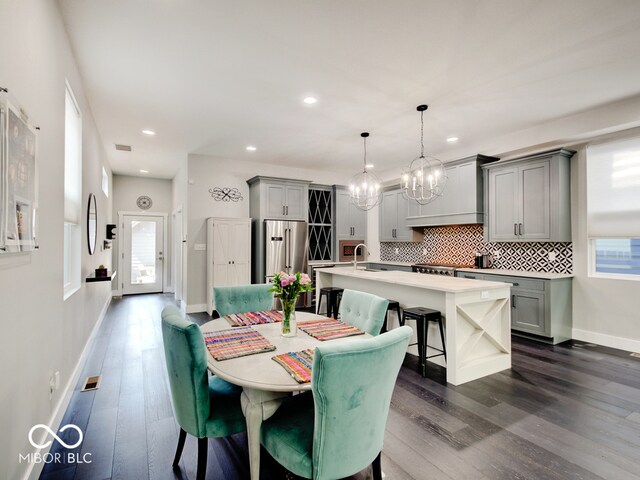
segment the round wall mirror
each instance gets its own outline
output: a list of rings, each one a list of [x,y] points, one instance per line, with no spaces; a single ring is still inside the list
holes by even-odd
[[[97,207],[95,194],[90,193],[88,202],[87,221],[87,230],[88,246],[89,254],[93,255],[95,251],[97,236]]]

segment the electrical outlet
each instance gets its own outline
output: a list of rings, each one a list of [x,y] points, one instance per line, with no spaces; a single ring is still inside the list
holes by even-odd
[[[425,255],[427,255],[427,249],[425,248],[422,249],[422,254]]]
[[[399,248],[395,248],[395,254],[399,254]]]
[[[57,390],[60,388],[60,373],[61,372],[57,371],[54,374],[54,389]]]
[[[556,252],[548,252],[548,261],[552,262],[556,261]]]
[[[207,244],[194,244],[194,250],[197,251],[206,251]]]
[[[493,254],[494,259],[499,259],[501,254],[501,250],[495,250],[494,249]]]

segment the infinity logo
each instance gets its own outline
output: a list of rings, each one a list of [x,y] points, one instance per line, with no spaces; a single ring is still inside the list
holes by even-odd
[[[47,432],[53,437],[64,447],[68,449],[72,449],[78,446],[82,443],[83,439],[83,434],[80,428],[73,424],[68,424],[61,428],[58,432],[63,432],[70,428],[76,430],[78,433],[79,437],[77,442],[71,445],[66,443],[53,431],[46,425],[42,424],[37,424],[32,427],[29,432],[28,437],[31,444],[34,448],[46,448],[53,443],[53,440],[49,440],[43,444],[37,444],[33,439],[33,434],[35,430],[39,429],[43,429]]]

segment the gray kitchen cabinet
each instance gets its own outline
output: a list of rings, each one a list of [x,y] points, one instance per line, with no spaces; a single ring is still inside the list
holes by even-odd
[[[402,194],[401,190],[399,188],[383,192],[383,200],[382,204],[379,208],[379,241],[384,242],[401,242],[422,241],[423,235],[419,232],[414,231],[411,227],[407,226],[407,218],[409,214],[409,202]]]
[[[545,279],[503,275],[496,273],[474,273],[462,271],[456,271],[456,277],[490,281],[506,282],[511,284],[511,325],[512,333],[519,335],[554,344],[568,340],[572,338],[572,278]]]
[[[305,181],[261,176],[256,176],[246,181],[250,186],[252,217],[256,218],[306,221],[308,214],[308,190],[310,182]]]
[[[420,205],[412,200],[408,200],[408,215],[406,221],[407,227],[417,227],[484,223],[484,217],[483,172],[481,167],[486,164],[497,161],[498,158],[481,155],[477,155],[452,162],[448,162],[445,166],[445,173],[447,177],[447,183],[443,192],[442,196],[425,205]]]
[[[405,265],[399,265],[387,263],[372,263],[370,262],[366,264],[367,268],[375,270],[386,271],[396,271],[411,272],[412,270],[411,266]]]
[[[485,220],[485,240],[492,242],[533,241],[556,242],[571,242],[570,201],[570,159],[575,152],[563,149],[559,149],[525,157],[486,165],[485,192],[488,214]]]
[[[352,204],[350,200],[350,192],[346,189],[341,187],[335,186],[335,216],[334,214],[336,229],[336,241],[345,240],[359,240],[366,241],[367,212],[359,209]]]

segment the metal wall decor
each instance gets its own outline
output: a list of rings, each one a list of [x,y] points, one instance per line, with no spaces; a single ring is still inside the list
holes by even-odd
[[[243,200],[243,197],[241,193],[238,188],[226,187],[215,187],[208,190],[212,197],[216,201],[220,201],[227,202],[231,201],[236,202]]]
[[[36,151],[38,127],[32,126],[24,109],[20,108],[19,103],[5,88],[0,87],[0,253],[23,252],[37,249],[38,211],[38,199]]]
[[[143,210],[147,210],[150,209],[153,204],[153,203],[152,199],[148,196],[143,195],[143,196],[138,197],[136,203],[139,208]]]

